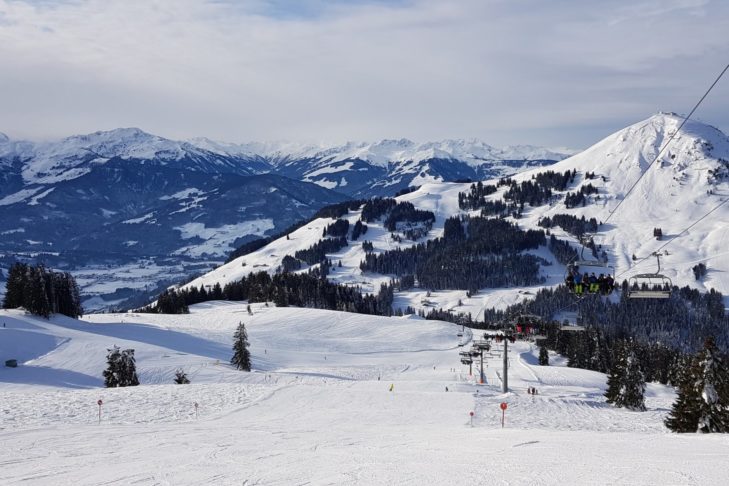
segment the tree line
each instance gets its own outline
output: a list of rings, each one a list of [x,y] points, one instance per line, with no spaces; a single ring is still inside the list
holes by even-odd
[[[266,272],[253,273],[237,281],[229,283],[221,288],[218,283],[209,290],[203,286],[184,289],[169,289],[164,292],[164,305],[159,297],[156,306],[152,304],[136,311],[141,312],[178,314],[187,312],[190,305],[212,300],[246,301],[253,302],[272,302],[279,307],[291,306],[335,310],[366,314],[388,316],[393,314],[392,305],[394,298],[394,283],[383,284],[376,295],[364,293],[359,286],[348,286],[330,282],[315,272],[311,271],[303,273],[280,273],[272,276]]]
[[[588,233],[594,233],[598,231],[598,221],[594,218],[586,219],[584,215],[579,218],[575,216],[567,214],[557,214],[551,217],[544,217],[538,220],[538,226],[548,229],[555,227],[560,227],[570,234],[579,238],[581,235]]]
[[[30,265],[23,263],[14,263],[9,270],[3,307],[7,309],[23,307],[32,314],[48,318],[51,314],[62,314],[74,318],[83,315],[79,289],[75,280],[69,272],[55,272],[40,265]]]
[[[444,224],[444,236],[403,249],[399,248],[379,254],[368,253],[360,265],[360,270],[399,276],[414,275],[421,287],[435,290],[452,289],[476,290],[480,288],[522,285],[531,285],[540,282],[539,265],[543,260],[533,255],[520,253],[528,249],[535,249],[546,243],[544,231],[538,230],[520,230],[517,225],[503,220],[479,217],[462,216],[449,218]]]

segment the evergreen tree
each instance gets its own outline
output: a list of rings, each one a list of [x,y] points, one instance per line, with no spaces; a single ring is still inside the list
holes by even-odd
[[[120,368],[121,354],[120,349],[117,345],[112,348],[107,350],[107,368],[103,373],[105,381],[105,386],[108,388],[120,387]]]
[[[187,376],[183,369],[178,369],[175,374],[174,383],[179,384],[190,384],[190,381]]]
[[[136,361],[134,355],[134,349],[127,349],[121,352],[121,365],[122,381],[120,386],[135,386],[140,385],[136,371]]]
[[[698,430],[705,433],[729,433],[729,371],[720,355],[713,337],[706,339],[704,348],[699,354],[698,358],[701,398],[698,413]]]
[[[22,307],[24,302],[23,295],[25,278],[27,271],[27,265],[20,263],[16,263],[11,266],[8,274],[8,278],[6,282],[6,291],[3,306],[6,309]]]
[[[640,367],[640,362],[636,353],[634,344],[630,342],[627,353],[625,373],[619,398],[615,404],[619,407],[624,407],[630,410],[637,411],[646,411],[644,396],[646,385],[644,375]]]
[[[6,285],[6,296],[3,304],[4,308],[14,308],[23,307],[32,314],[48,317],[53,313],[59,313],[75,318],[83,314],[83,310],[80,301],[79,290],[74,278],[68,273],[57,273],[47,269],[41,265],[33,266],[17,263],[11,267]]]
[[[609,374],[608,373],[607,389],[604,395],[607,403],[614,404],[618,401],[621,389],[622,379],[625,373],[626,363],[625,345],[621,343],[616,348]]]
[[[548,366],[549,364],[549,356],[547,348],[543,345],[540,346],[539,357],[539,365],[542,366]]]
[[[668,417],[664,423],[671,431],[679,433],[695,433],[699,425],[699,410],[701,406],[701,391],[698,386],[699,380],[699,366],[696,358],[686,358],[682,360],[677,378],[678,382],[678,391],[676,400]]]
[[[248,341],[247,332],[244,325],[241,321],[234,335],[233,354],[231,362],[237,369],[245,371],[251,371],[251,357],[248,348],[250,345]]]
[[[608,386],[605,395],[607,403],[611,403],[618,407],[625,408],[635,411],[645,411],[644,394],[646,385],[644,376],[637,356],[635,343],[631,342],[619,344],[608,378]]]
[[[107,368],[103,373],[105,380],[105,386],[110,388],[117,387],[135,386],[139,385],[139,381],[136,372],[134,353],[134,349],[128,349],[121,351],[117,345],[112,348],[107,350]]]

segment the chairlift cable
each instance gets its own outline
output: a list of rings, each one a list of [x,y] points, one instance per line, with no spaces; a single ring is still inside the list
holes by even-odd
[[[673,133],[660,149],[653,160],[646,169],[629,189],[623,198],[622,198],[604,221],[604,224],[608,222],[622,204],[628,197],[647,172],[659,159],[663,152],[700,105],[729,68],[729,63],[727,65],[708,89],[686,117],[683,120],[677,129]]]
[[[616,279],[621,276],[630,271],[636,266],[648,259],[652,257],[654,253],[658,253],[659,252],[675,240],[683,235],[711,214],[722,206],[729,201],[729,198],[726,198],[720,203],[693,223],[678,234],[670,239],[656,250],[652,254],[642,258],[632,265],[626,270],[621,273],[615,277]]]

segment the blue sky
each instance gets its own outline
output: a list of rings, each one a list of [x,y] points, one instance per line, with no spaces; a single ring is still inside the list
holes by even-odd
[[[613,131],[662,111],[687,112],[729,60],[729,2],[705,0],[561,1],[523,0],[294,1],[148,0],[86,0],[50,1],[0,0],[0,130],[15,138],[45,139],[132,125],[172,139],[203,136],[226,141],[278,140],[335,142],[404,137],[419,141],[447,138],[478,138],[495,145],[527,143],[558,147],[585,148]],[[695,117],[729,132],[729,77],[716,88]]]

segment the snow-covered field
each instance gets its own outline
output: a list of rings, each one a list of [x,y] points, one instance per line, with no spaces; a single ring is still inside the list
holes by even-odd
[[[386,318],[307,309],[275,308],[255,303],[250,316],[244,304],[213,302],[195,306],[190,315],[170,316],[136,314],[92,315],[80,321],[57,317],[48,321],[28,316],[21,311],[0,311],[0,359],[18,358],[19,368],[0,368],[0,484],[574,484],[724,484],[729,476],[729,438],[722,436],[670,435],[662,424],[674,397],[671,388],[649,384],[646,413],[627,412],[604,404],[605,375],[565,367],[560,357],[552,356],[553,367],[539,367],[531,343],[519,342],[509,348],[509,393],[500,393],[501,361],[498,350],[486,362],[486,384],[479,385],[459,361],[457,327],[447,323],[407,318]],[[107,346],[134,347],[142,387],[101,389]],[[245,322],[250,337],[254,372],[238,372],[228,365],[233,331],[240,321]],[[192,385],[170,385],[175,369],[182,367],[189,375]],[[506,427],[501,429],[499,403],[507,402]],[[99,425],[97,399],[103,399],[102,421]],[[525,393],[531,385],[540,390],[537,397]],[[479,336],[466,330],[465,339]]]

